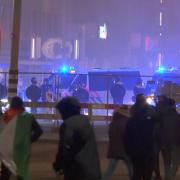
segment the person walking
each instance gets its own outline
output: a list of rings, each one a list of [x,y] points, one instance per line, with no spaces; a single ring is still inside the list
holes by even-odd
[[[9,180],[12,174],[18,177],[18,180],[28,180],[32,178],[30,178],[29,167],[29,163],[30,155],[31,143],[37,141],[40,136],[41,136],[42,132],[42,130],[37,122],[34,117],[34,116],[26,112],[24,108],[23,102],[21,98],[16,96],[17,97],[12,98],[10,105],[10,109],[5,112],[2,117],[0,123],[1,130],[0,133],[0,159],[2,163],[1,176],[0,180]]]
[[[166,110],[162,117],[162,119],[160,127],[160,134],[161,150],[164,163],[165,175],[165,180],[174,180],[176,175],[177,170],[180,163],[179,157],[180,155],[179,151],[180,147],[180,135],[179,131],[180,125],[180,115],[177,113],[176,108],[175,101],[172,99],[167,99],[166,104],[167,105],[163,108]]]
[[[161,131],[162,121],[165,114],[167,110],[167,104],[168,98],[164,95],[160,95],[155,99],[156,105],[157,118],[157,122],[155,126],[154,137],[155,137],[154,144],[154,163],[153,170],[155,177],[154,175],[154,180],[162,180],[160,169],[160,161],[159,163],[161,148]]]
[[[55,160],[53,164],[53,168],[57,174],[63,172],[65,180],[97,180],[101,178],[99,159],[96,142],[94,132],[88,118],[81,114],[81,109],[80,104],[76,98],[70,97],[64,97],[57,105],[57,109],[60,113],[63,120],[63,122],[60,128],[60,134],[59,132],[60,137],[58,151]]]
[[[126,135],[126,148],[128,153],[131,158],[134,172],[132,180],[151,180],[152,178],[153,167],[154,159],[154,130],[156,119],[156,112],[154,108],[146,103],[146,100],[143,94],[139,94],[136,98],[136,102],[133,106],[131,110],[131,118],[128,122],[127,124]]]
[[[109,126],[109,138],[108,155],[109,163],[108,161],[108,166],[102,180],[110,180],[115,169],[119,161],[120,160],[124,161],[124,162],[127,166],[129,174],[129,178],[132,179],[133,174],[133,170],[132,165],[130,158],[126,152],[124,142],[124,138],[126,127],[128,120],[127,116],[123,114],[127,114],[128,110],[128,108],[126,107],[122,107],[122,108],[115,111],[114,112],[112,121]]]

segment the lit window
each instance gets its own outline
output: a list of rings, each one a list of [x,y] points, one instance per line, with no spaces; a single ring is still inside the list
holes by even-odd
[[[99,31],[99,38],[102,39],[107,39],[107,26],[104,22],[104,25],[100,26]]]

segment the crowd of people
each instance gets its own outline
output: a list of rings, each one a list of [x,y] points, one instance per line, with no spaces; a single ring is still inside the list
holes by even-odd
[[[91,91],[87,83],[81,80],[75,81],[68,86],[70,87],[66,87],[66,90],[60,91],[63,89],[57,91],[52,82],[49,78],[44,78],[42,84],[39,85],[39,84],[36,77],[32,77],[30,81],[30,85],[26,87],[27,86],[21,86],[17,87],[20,88],[19,96],[23,98],[24,100],[28,100],[32,102],[49,102],[56,101],[68,95],[76,98],[82,103],[90,103],[88,102],[97,103],[103,103],[103,99],[98,91]],[[110,88],[109,86],[107,90],[110,94],[111,95],[113,104],[117,104],[122,105],[125,101],[125,97],[127,90],[121,78],[117,76],[113,80],[112,85],[110,82]],[[134,86],[132,90],[133,95],[132,96],[132,101],[135,102],[135,98],[138,94],[142,93],[146,95],[147,96],[152,94],[151,89],[152,88],[148,86],[148,82],[144,87],[142,79],[138,79]],[[7,90],[6,86],[1,83],[0,84],[0,100],[6,98],[7,98]],[[36,109],[32,108],[32,112],[35,113]]]
[[[180,116],[176,110],[175,101],[165,96],[159,96],[156,102],[156,106],[152,106],[146,103],[146,97],[142,94],[138,94],[134,105],[129,110],[127,106],[123,106],[113,112],[112,122],[109,125],[109,141],[107,157],[109,159],[106,171],[101,175],[101,171],[98,151],[95,137],[92,125],[87,117],[81,114],[81,107],[79,101],[73,97],[64,97],[57,105],[57,109],[61,115],[63,122],[60,127],[59,136],[58,151],[52,166],[57,175],[63,175],[65,180],[106,180],[111,179],[119,160],[123,160],[127,166],[129,177],[132,180],[149,180],[153,179],[160,180],[162,179],[159,162],[161,152],[164,164],[164,172],[165,180],[174,180],[180,163]],[[11,102],[10,109],[1,116],[0,131],[0,157],[2,164],[1,180],[8,180],[12,174],[16,175],[19,180],[26,180],[30,179],[28,168],[28,164],[30,156],[30,147],[32,142],[36,141],[42,135],[42,130],[32,114],[25,112],[22,99],[18,97],[14,97]],[[3,139],[8,138],[8,143]]]
[[[132,88],[132,102],[134,103],[136,100],[136,96],[139,94],[144,94],[146,96],[151,96],[155,94],[156,95],[160,93],[157,85],[155,81],[147,81],[145,84],[141,78],[137,79],[137,80]],[[110,94],[112,98],[113,102],[113,104],[123,105],[125,101],[126,92],[128,91],[128,90],[123,82],[123,79],[119,77],[115,77],[113,82],[110,88]]]
[[[23,99],[26,99],[32,102],[50,102],[58,100],[61,98],[61,93],[62,93],[62,97],[64,95],[64,96],[71,95],[76,98],[82,103],[88,103],[91,98],[90,94],[86,86],[87,85],[82,82],[81,82],[73,83],[75,84],[71,87],[67,88],[67,94],[64,94],[62,92],[57,93],[55,89],[56,89],[52,84],[52,83],[49,78],[44,78],[42,83],[40,86],[39,84],[36,77],[32,77],[30,81],[30,85],[26,87],[23,86],[23,90],[21,89],[20,89],[19,96],[23,97]],[[3,99],[7,98],[8,92],[7,87],[2,83],[0,83],[0,100]],[[35,111],[36,113],[36,109],[32,109],[33,114]],[[18,87],[18,88],[22,88],[20,87],[22,86]]]
[[[81,107],[79,101],[72,97],[66,97],[60,101],[57,105],[57,110],[59,111],[64,122],[62,124],[60,128],[60,136],[58,150],[55,161],[52,166],[57,175],[63,173],[65,180],[91,180],[100,179],[101,175],[98,153],[97,148],[96,141],[93,129],[88,118],[81,114]],[[25,111],[22,99],[19,97],[13,97],[10,103],[10,108],[5,113],[1,115],[0,122],[0,153],[1,169],[1,173],[0,180],[9,180],[12,175],[17,177],[18,180],[30,180],[31,178],[29,171],[30,149],[32,143],[38,140],[42,133],[42,130],[32,114]]]
[[[47,102],[49,100],[48,96],[48,92],[52,90],[52,86],[50,84],[48,79],[46,78],[44,79],[42,84],[40,85],[42,86],[38,86],[38,83],[36,77],[32,77],[31,79],[31,83],[30,86],[28,86],[25,90],[25,94],[27,98],[33,102],[37,102],[41,100],[43,102]],[[2,83],[0,83],[0,99],[2,99],[7,98],[8,92],[7,87]],[[22,92],[22,89],[21,90]]]
[[[113,120],[109,127],[109,144],[108,153],[109,163],[106,171],[103,178],[105,180],[110,179],[115,168],[119,160],[123,160],[126,164],[129,171],[129,178],[133,180],[150,180],[153,178],[157,180],[161,180],[162,179],[160,171],[159,158],[161,152],[163,158],[165,175],[165,180],[174,180],[180,163],[180,140],[180,131],[179,133],[180,125],[180,115],[177,113],[176,108],[175,101],[164,96],[159,96],[157,101],[156,107],[147,104],[145,96],[142,93],[136,96],[136,101],[130,110],[130,116],[128,117],[124,115],[122,109],[119,111],[115,111],[113,116]]]

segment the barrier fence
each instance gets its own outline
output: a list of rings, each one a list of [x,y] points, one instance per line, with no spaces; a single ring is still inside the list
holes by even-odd
[[[63,96],[71,96],[74,90],[79,83],[85,84],[89,94],[89,100],[85,102],[80,103],[104,104],[113,104],[113,99],[111,95],[110,90],[114,82],[115,78],[119,77],[123,83],[125,87],[126,91],[123,101],[124,104],[134,104],[134,89],[133,89],[136,84],[138,80],[142,80],[142,83],[146,90],[146,94],[153,94],[157,95],[161,94],[165,94],[169,97],[174,98],[179,105],[180,101],[180,76],[168,77],[164,78],[161,76],[158,78],[154,76],[141,76],[137,74],[134,75],[116,72],[116,74],[91,74],[93,73],[87,74],[66,74],[41,72],[37,73],[31,72],[19,72],[18,90],[18,94],[24,101],[28,101],[28,98],[26,96],[26,89],[30,86],[32,77],[36,77],[39,87],[41,86],[44,79],[48,78],[51,86],[51,90],[53,95],[52,102],[56,102],[60,100]],[[2,72],[0,75],[0,83],[7,87],[8,87],[8,82],[9,74],[6,72]],[[168,83],[171,79],[172,83]],[[41,98],[39,101],[42,102]]]
[[[120,105],[108,104],[81,104],[82,112],[84,115],[88,116],[91,121],[111,121],[112,117],[112,111],[117,109],[117,110],[121,112],[121,109],[123,114],[129,115],[129,110],[131,106],[126,105],[118,106]],[[53,120],[53,121],[57,120],[61,120],[61,116],[58,113],[55,107],[56,107],[56,103],[54,102],[45,102],[47,103],[39,102],[35,103],[31,102],[25,102],[24,104],[26,108],[41,108],[45,110],[39,111],[33,115],[37,118],[35,119],[46,120]],[[49,112],[48,114],[46,111],[47,108],[51,110],[50,114]],[[97,110],[100,110],[98,113]]]

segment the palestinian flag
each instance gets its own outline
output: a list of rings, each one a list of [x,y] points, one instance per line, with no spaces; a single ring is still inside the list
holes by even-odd
[[[11,112],[11,110],[10,109],[9,112],[6,112],[10,114],[10,116],[6,116],[8,115],[6,113],[3,119],[2,117],[1,123],[0,138],[0,159],[9,170],[15,175],[19,176],[24,180],[29,180],[30,176],[28,168],[30,155],[31,141],[31,131],[32,115],[28,113],[24,112],[19,113],[15,112]],[[7,117],[11,117],[13,118],[11,119],[7,119]]]

